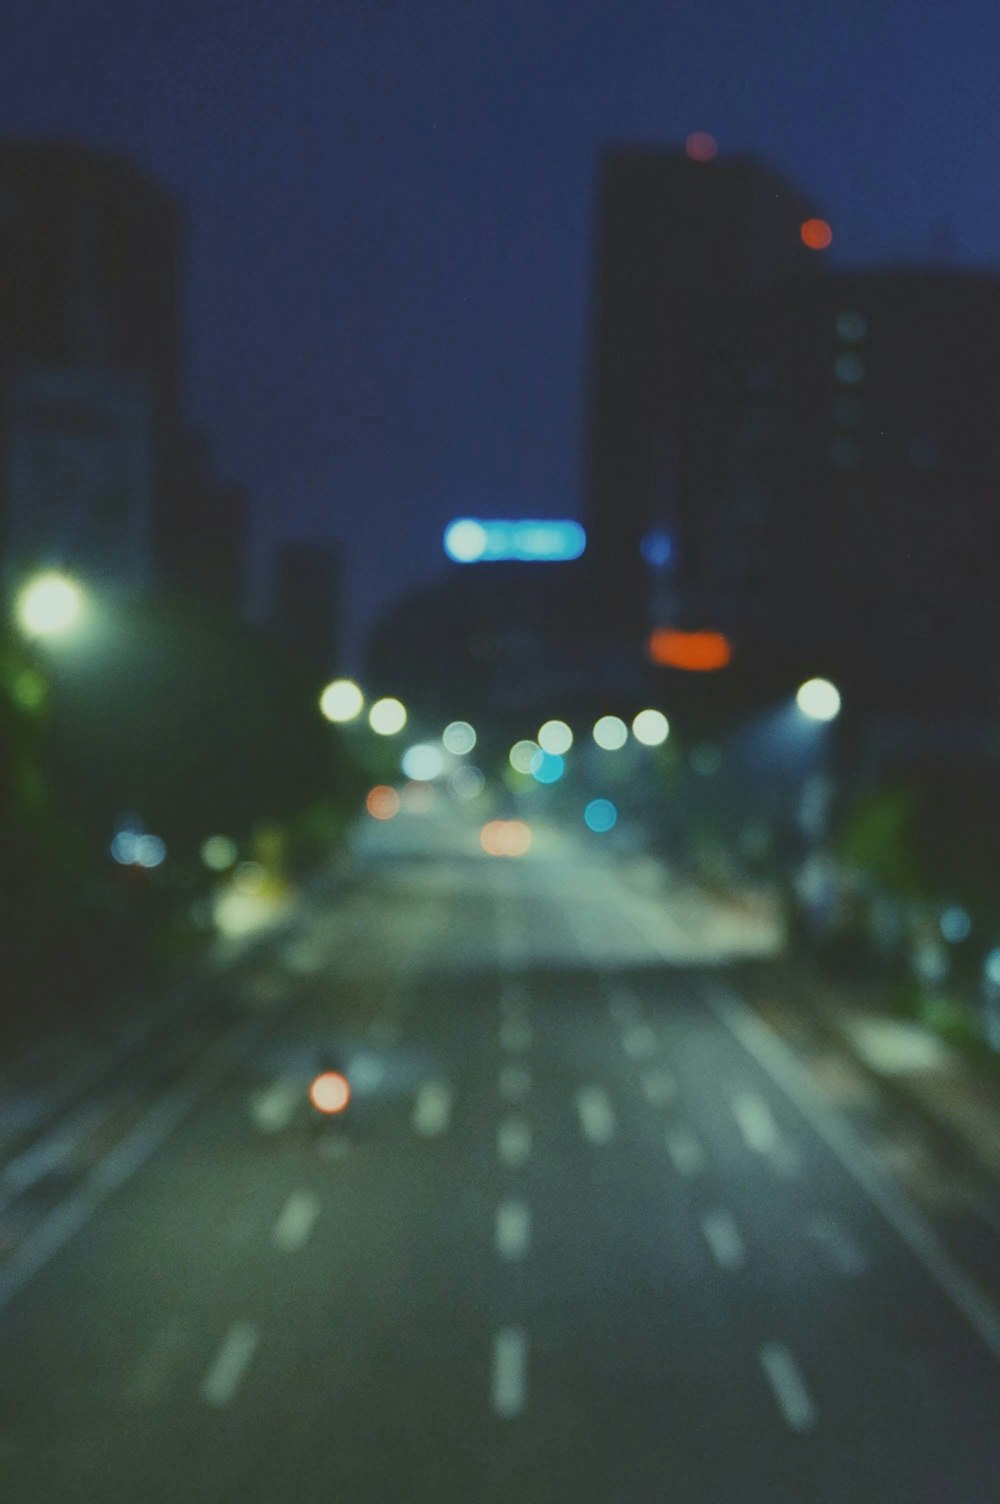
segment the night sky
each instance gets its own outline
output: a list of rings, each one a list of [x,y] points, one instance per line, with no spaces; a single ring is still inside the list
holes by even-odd
[[[561,515],[580,511],[583,381],[595,152],[606,141],[636,139],[676,146],[695,128],[713,132],[722,152],[753,152],[809,192],[835,229],[834,262],[925,259],[932,221],[951,221],[955,261],[988,266],[1000,256],[1000,124],[996,77],[1000,14],[994,0],[881,4],[876,0],[716,0],[712,5],[648,0],[343,0],[208,0],[5,0],[0,133],[70,137],[129,154],[183,200],[188,217],[185,283],[188,418],[214,438],[220,477],[248,485],[259,516],[258,565],[272,536],[313,533],[342,538],[349,548],[351,650],[380,601],[441,567],[440,529],[455,513]]]

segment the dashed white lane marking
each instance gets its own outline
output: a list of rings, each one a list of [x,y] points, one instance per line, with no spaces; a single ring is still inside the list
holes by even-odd
[[[502,1016],[506,1019],[523,1020],[528,1010],[528,999],[525,989],[518,984],[508,983],[503,986],[500,999],[500,1009]]]
[[[249,1321],[238,1321],[229,1330],[201,1386],[201,1394],[204,1401],[215,1407],[222,1407],[229,1403],[235,1395],[258,1345],[259,1335],[256,1325]]]
[[[533,1038],[533,1031],[530,1023],[522,1018],[507,1018],[502,1021],[499,1035],[501,1047],[509,1053],[522,1053],[528,1050],[531,1046]]]
[[[264,1133],[275,1133],[287,1126],[298,1104],[306,1099],[302,1082],[296,1077],[287,1075],[278,1078],[269,1087],[253,1094],[250,1100],[250,1110],[257,1128]]]
[[[760,1350],[759,1357],[762,1368],[769,1382],[782,1415],[789,1427],[798,1432],[806,1432],[814,1429],[819,1415],[791,1351],[783,1344],[769,1341]]]
[[[731,1214],[726,1209],[716,1209],[706,1213],[701,1220],[702,1231],[711,1252],[720,1268],[731,1270],[741,1267],[745,1260],[744,1243],[738,1228]]]
[[[622,1037],[622,1046],[626,1053],[633,1059],[647,1059],[655,1052],[657,1045],[657,1040],[655,1032],[649,1024],[640,1022],[626,1028]]]
[[[321,1204],[318,1196],[310,1190],[296,1190],[290,1195],[275,1224],[273,1231],[273,1240],[282,1251],[293,1252],[301,1248],[307,1240],[320,1211]]]
[[[518,1260],[524,1257],[530,1245],[531,1227],[531,1217],[529,1208],[524,1202],[512,1199],[503,1201],[497,1208],[495,1230],[495,1248],[502,1257],[512,1260]]]
[[[492,1375],[492,1408],[500,1418],[511,1419],[522,1413],[527,1403],[527,1376],[528,1338],[523,1328],[505,1327],[498,1331],[494,1341]]]
[[[532,1142],[531,1126],[525,1118],[510,1116],[500,1122],[497,1133],[497,1150],[500,1161],[506,1168],[520,1168],[530,1157]]]
[[[1000,1318],[994,1304],[944,1245],[932,1226],[884,1174],[869,1150],[848,1123],[827,1107],[809,1082],[794,1055],[737,994],[717,983],[703,992],[713,1013],[794,1103],[821,1140],[846,1169],[936,1283],[944,1291],[996,1358],[1000,1359]]]
[[[685,1176],[692,1176],[702,1171],[706,1164],[705,1152],[699,1140],[688,1130],[681,1126],[670,1126],[666,1134],[666,1146],[676,1171]]]
[[[508,1064],[501,1067],[498,1078],[498,1089],[500,1094],[506,1101],[514,1103],[524,1100],[530,1092],[532,1084],[531,1069],[524,1064]]]
[[[665,1068],[659,1068],[646,1072],[642,1079],[642,1088],[649,1105],[657,1109],[666,1106],[677,1097],[677,1083],[671,1072]]]
[[[807,1235],[816,1240],[837,1272],[850,1277],[857,1277],[864,1273],[870,1265],[868,1259],[862,1248],[834,1217],[828,1214],[819,1214],[811,1219],[806,1228]]]
[[[614,1022],[623,1027],[631,1026],[639,1022],[641,1013],[640,1004],[633,994],[623,989],[617,988],[612,991],[609,1003],[609,1012]]]
[[[743,1093],[734,1099],[732,1106],[733,1114],[745,1143],[749,1149],[767,1159],[773,1168],[787,1179],[794,1177],[800,1169],[800,1159],[798,1153],[781,1135],[766,1101],[756,1093]]]
[[[447,1129],[449,1123],[452,1103],[452,1091],[446,1083],[434,1081],[425,1083],[419,1089],[415,1103],[412,1122],[414,1129],[419,1135],[428,1137],[439,1135]]]
[[[593,1143],[601,1145],[608,1143],[614,1135],[616,1123],[615,1116],[607,1093],[601,1086],[587,1086],[579,1089],[576,1095],[576,1103],[582,1131],[585,1137]]]

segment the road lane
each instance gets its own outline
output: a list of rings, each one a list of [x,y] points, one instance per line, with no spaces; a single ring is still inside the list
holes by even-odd
[[[349,902],[365,917],[356,945],[336,955],[318,934],[312,955],[323,956],[261,1043],[129,1176],[7,1309],[0,1340],[0,1494],[50,1504],[238,1497],[249,1504],[336,1489],[360,1503],[454,1499],[633,1503],[671,1494],[709,1504],[740,1498],[840,1504],[846,1498],[900,1498],[911,1504],[987,1499],[996,1467],[995,1364],[826,1142],[701,997],[685,931],[683,966],[634,940],[634,903],[612,868],[574,852],[501,867],[477,855],[397,856],[367,854]],[[336,1040],[367,1069],[364,1109],[346,1134],[324,1132],[295,1104],[275,1132],[261,1132],[246,1104],[281,1078],[300,1080],[320,1040]],[[343,899],[334,894],[313,922],[335,925]],[[799,1156],[794,1177],[779,1170],[781,1146]],[[512,1050],[503,1028],[530,1025]],[[385,1036],[379,1021],[405,1018],[405,1028]],[[149,1424],[125,1425],[140,1403]]]

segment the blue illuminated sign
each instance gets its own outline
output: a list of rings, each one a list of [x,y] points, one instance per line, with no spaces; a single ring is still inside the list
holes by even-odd
[[[586,533],[577,521],[496,520],[486,521],[461,517],[449,524],[444,533],[444,548],[449,557],[459,563],[488,562],[511,560],[530,562],[555,562],[571,560],[581,556],[586,546]]]

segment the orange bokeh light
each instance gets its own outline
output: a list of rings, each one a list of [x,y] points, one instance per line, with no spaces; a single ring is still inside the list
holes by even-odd
[[[717,154],[718,149],[716,140],[712,135],[706,132],[699,131],[688,134],[685,144],[685,150],[688,157],[693,160],[702,162],[713,159]]]
[[[493,820],[483,826],[480,837],[482,847],[490,856],[505,857],[518,857],[525,854],[531,846],[532,838],[530,827],[522,820]]]
[[[800,235],[803,243],[812,250],[821,250],[826,248],[831,244],[833,237],[832,230],[828,222],[819,218],[810,218],[803,223],[800,229]]]
[[[373,787],[369,792],[366,799],[366,806],[370,814],[375,818],[383,821],[391,819],[398,813],[400,806],[400,796],[394,788],[382,785]]]
[[[331,1071],[322,1073],[313,1080],[309,1090],[310,1101],[319,1112],[332,1115],[342,1112],[348,1106],[351,1096],[350,1087],[345,1077],[338,1072]]]
[[[723,634],[712,631],[685,631],[669,628],[658,628],[652,633],[647,644],[648,655],[652,662],[660,666],[700,672],[715,671],[726,667],[732,659],[732,646]]]

